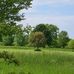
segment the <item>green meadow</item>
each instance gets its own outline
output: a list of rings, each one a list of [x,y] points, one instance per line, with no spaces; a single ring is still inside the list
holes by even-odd
[[[73,53],[71,49],[66,49],[50,48],[41,48],[42,51],[34,51],[34,48],[16,47],[0,47],[0,52],[7,51],[10,53],[11,53],[17,58],[20,63],[21,64],[17,65],[13,63],[8,64],[8,63],[1,58],[0,61],[0,74],[74,74],[74,51]]]

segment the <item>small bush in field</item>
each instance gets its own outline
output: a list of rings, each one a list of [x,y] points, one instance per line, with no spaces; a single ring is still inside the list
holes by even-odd
[[[8,62],[8,64],[13,63],[16,65],[20,65],[19,61],[15,58],[11,59],[9,59]]]
[[[35,49],[35,51],[41,51],[41,49]]]
[[[19,65],[19,61],[17,60],[13,54],[10,54],[6,51],[4,51],[0,53],[0,58],[1,58],[5,59],[3,60],[9,63],[8,64],[14,63],[15,65]]]
[[[2,51],[4,52],[0,52],[0,58],[2,58],[6,61],[7,58],[9,58],[8,53],[7,51]]]
[[[6,51],[4,51],[0,54],[2,54],[2,57],[5,61],[10,60],[15,57],[14,56],[13,54],[10,54]]]

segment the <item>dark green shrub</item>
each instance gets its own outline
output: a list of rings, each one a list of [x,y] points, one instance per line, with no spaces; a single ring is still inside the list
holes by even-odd
[[[0,53],[0,58],[3,58],[5,62],[7,62],[9,64],[14,63],[16,65],[20,65],[19,61],[16,59],[14,55],[7,52],[8,51],[4,51]]]
[[[20,65],[19,61],[15,58],[11,59],[9,59],[8,61],[8,65],[9,64],[13,63],[18,66]]]
[[[41,49],[35,49],[35,51],[41,51]]]

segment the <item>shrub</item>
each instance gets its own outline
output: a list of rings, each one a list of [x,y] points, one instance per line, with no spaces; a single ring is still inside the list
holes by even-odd
[[[19,65],[20,64],[18,60],[17,60],[13,54],[10,54],[6,51],[4,51],[0,53],[0,58],[3,58],[5,62],[7,62],[9,64],[14,63],[15,65]]]
[[[74,40],[70,40],[68,44],[68,48],[73,49],[74,49]]]
[[[35,49],[35,51],[41,51],[41,49]]]
[[[12,58],[8,60],[8,64],[14,63],[15,65],[19,66],[20,65],[19,61],[15,58]]]

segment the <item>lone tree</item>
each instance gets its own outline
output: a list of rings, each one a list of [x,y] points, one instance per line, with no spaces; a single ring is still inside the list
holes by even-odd
[[[39,48],[41,47],[45,47],[46,44],[46,40],[44,34],[41,32],[33,32],[30,37],[30,42],[31,42],[33,46],[37,48],[36,50],[41,50]]]
[[[24,16],[22,15],[24,14],[20,15],[18,14],[20,10],[24,9],[28,9],[32,3],[30,2],[33,0],[0,0],[0,22],[4,22],[8,23],[22,20]]]

